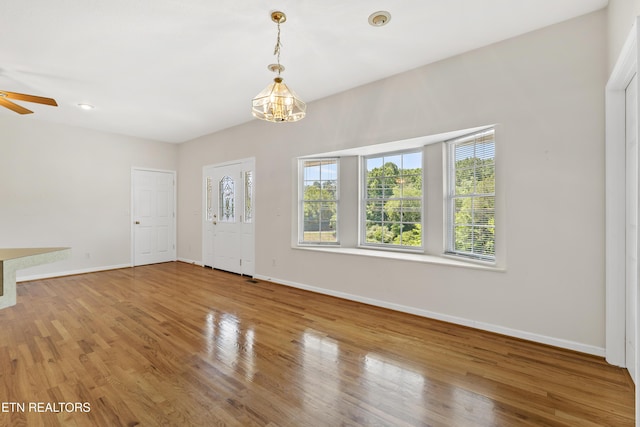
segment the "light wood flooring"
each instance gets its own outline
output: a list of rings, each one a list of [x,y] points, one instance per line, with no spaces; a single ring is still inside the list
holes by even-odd
[[[608,365],[599,358],[299,290],[182,263],[163,264],[23,283],[18,285],[18,305],[0,311],[0,426],[283,426],[630,426],[634,425],[634,395],[632,383],[626,371]]]

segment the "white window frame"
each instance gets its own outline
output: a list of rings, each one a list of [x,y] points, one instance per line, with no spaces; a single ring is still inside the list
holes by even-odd
[[[359,227],[360,231],[359,238],[359,247],[373,249],[394,251],[418,252],[423,253],[425,246],[425,179],[425,159],[424,146],[417,148],[397,151],[381,152],[372,154],[365,156],[360,156],[360,170],[359,174],[361,194],[359,208]],[[421,161],[422,183],[420,202],[420,212],[421,242],[420,246],[413,246],[366,242],[367,227],[366,210],[368,200],[367,195],[367,160],[374,158],[411,154],[421,153]]]
[[[340,157],[320,157],[318,158],[300,158],[298,161],[298,245],[305,246],[340,246],[340,240],[340,161]],[[304,173],[305,164],[308,162],[321,162],[328,161],[335,162],[336,168],[336,184],[335,201],[329,201],[336,203],[336,229],[335,227],[336,238],[336,242],[308,241],[304,241],[304,188],[305,184]]]
[[[495,130],[495,138],[500,139],[500,125],[487,124],[481,126],[363,146],[313,153],[292,159],[291,174],[292,185],[291,190],[291,247],[298,250],[386,259],[489,271],[505,271],[507,244],[502,228],[506,217],[504,186],[500,185],[505,167],[500,160],[501,145],[498,140],[495,149],[496,162],[495,215],[496,228],[495,237],[495,261],[447,254],[447,231],[448,227],[447,210],[448,173],[447,164],[447,141],[491,129]],[[362,157],[418,150],[422,150],[423,180],[422,249],[366,246],[360,244],[363,232],[362,219]],[[339,220],[337,225],[340,243],[331,245],[307,244],[300,243],[299,234],[301,229],[300,178],[300,160],[335,158],[340,160],[339,177]]]
[[[446,142],[446,146],[447,158],[445,171],[446,175],[447,189],[445,197],[446,215],[446,254],[449,255],[468,258],[483,261],[496,263],[496,240],[495,236],[496,224],[493,225],[494,233],[494,251],[493,256],[458,250],[455,247],[455,203],[456,199],[464,198],[485,197],[494,197],[494,222],[496,213],[496,197],[495,184],[493,193],[478,193],[474,192],[463,195],[455,195],[455,147],[460,144],[464,143],[487,134],[493,134],[494,155],[493,159],[494,163],[494,175],[496,170],[495,142],[495,128],[490,128],[453,139]]]

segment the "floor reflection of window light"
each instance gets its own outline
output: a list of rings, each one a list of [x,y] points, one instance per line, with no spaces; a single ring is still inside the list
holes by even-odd
[[[364,363],[365,373],[370,374],[372,380],[378,379],[391,382],[395,385],[418,396],[422,395],[422,391],[425,384],[425,379],[421,374],[404,367],[400,366],[397,362],[386,359],[381,356],[370,353],[365,358]]]
[[[208,355],[222,362],[226,365],[235,369],[238,367],[244,371],[245,378],[252,381],[255,374],[255,363],[254,346],[255,332],[251,327],[243,331],[237,317],[231,314],[225,313],[220,316],[218,321],[215,313],[210,313],[206,315],[205,332],[205,336],[207,351]]]

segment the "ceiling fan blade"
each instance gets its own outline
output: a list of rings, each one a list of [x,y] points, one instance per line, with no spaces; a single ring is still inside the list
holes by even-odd
[[[32,111],[27,109],[10,101],[3,97],[0,97],[0,105],[1,105],[16,112],[20,114],[29,114],[34,112]]]
[[[56,106],[58,105],[54,99],[50,98],[24,94],[5,91],[0,90],[0,94],[5,94],[7,98],[24,101],[48,105],[52,106]]]

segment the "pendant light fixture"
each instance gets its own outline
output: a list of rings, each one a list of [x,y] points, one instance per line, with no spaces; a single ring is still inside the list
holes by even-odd
[[[270,64],[267,68],[271,71],[277,73],[277,77],[275,77],[273,82],[258,94],[252,101],[252,114],[256,118],[272,122],[294,122],[300,120],[305,117],[306,111],[306,104],[296,95],[294,91],[288,88],[280,75],[284,70],[284,66],[280,65],[280,52],[281,48],[280,35],[280,25],[286,21],[286,16],[283,12],[275,11],[271,13],[271,20],[276,23],[278,28],[277,39],[274,51],[277,60],[277,64]]]

